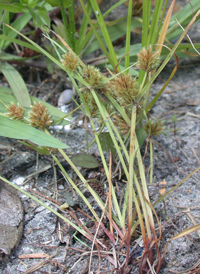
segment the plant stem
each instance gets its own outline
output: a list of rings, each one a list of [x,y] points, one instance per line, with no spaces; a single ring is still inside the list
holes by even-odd
[[[150,149],[150,185],[153,181],[153,149],[152,140],[150,137],[149,141]]]
[[[131,234],[132,220],[133,212],[132,214],[133,195],[133,184],[134,162],[135,154],[134,145],[135,139],[136,115],[136,107],[134,104],[132,108],[131,123],[130,141],[129,160],[129,167],[128,186],[127,184],[128,192],[128,222],[127,241],[127,261],[129,257],[130,242]]]
[[[130,51],[130,46],[131,30],[131,25],[132,11],[132,7],[133,1],[131,0],[129,0],[128,12],[127,21],[126,39],[126,48],[125,55],[126,53],[125,60],[125,69],[129,67],[130,61],[130,55],[128,54]],[[126,74],[128,74],[128,70],[127,69]]]

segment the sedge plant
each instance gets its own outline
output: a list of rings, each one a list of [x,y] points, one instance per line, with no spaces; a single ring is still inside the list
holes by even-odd
[[[162,9],[164,1],[156,1],[154,13],[151,17],[151,7],[148,1],[143,0],[142,37],[141,49],[137,54],[137,63],[131,64],[130,60],[130,36],[132,1],[130,0],[127,21],[127,33],[124,69],[121,69],[100,10],[96,1],[90,1],[93,9],[96,13],[98,22],[107,43],[106,55],[113,69],[107,78],[97,67],[86,65],[67,43],[60,36],[54,32],[62,46],[50,38],[48,33],[43,34],[50,40],[57,51],[58,59],[56,59],[25,36],[20,34],[68,74],[80,98],[82,109],[89,119],[104,169],[108,184],[108,197],[105,203],[91,186],[74,164],[66,152],[60,146],[57,150],[69,164],[81,181],[91,194],[102,211],[109,221],[109,228],[105,226],[85,196],[60,163],[56,154],[52,150],[48,150],[60,168],[64,176],[87,205],[93,216],[105,233],[112,244],[113,258],[107,257],[114,265],[115,270],[124,273],[130,273],[131,248],[133,243],[131,238],[136,229],[140,226],[143,242],[143,251],[140,262],[139,273],[145,273],[146,269],[159,273],[162,264],[163,254],[159,247],[161,232],[159,221],[149,198],[145,170],[140,150],[138,128],[142,127],[142,121],[144,121],[144,130],[150,141],[150,182],[152,182],[153,172],[152,138],[162,132],[164,127],[162,122],[155,122],[148,118],[148,112],[154,105],[173,76],[177,69],[177,64],[163,87],[149,104],[148,101],[152,83],[160,73],[171,58],[185,35],[200,13],[199,10],[194,16],[177,42],[171,50],[164,61],[160,64],[160,57],[175,2],[173,0],[163,23],[161,24],[166,9]],[[51,123],[46,107],[39,106],[29,113],[28,119],[31,125],[40,129],[49,136],[48,128]],[[120,207],[112,178],[112,161],[120,163],[123,171],[126,184],[124,197]],[[101,133],[96,131],[95,122],[100,124],[100,128],[108,131],[113,143],[116,153],[110,154],[109,162],[106,157],[99,137]],[[79,227],[62,216],[62,218],[98,246],[99,251],[103,245],[85,228]],[[123,246],[126,250],[126,257],[122,264],[119,263],[119,252]],[[131,76],[129,72],[132,66],[138,66],[138,78]],[[9,117],[13,118],[16,111],[12,114],[12,110],[17,108],[12,105],[7,108]],[[177,236],[185,235],[200,228],[198,225]],[[99,39],[92,22],[88,15],[88,20],[95,35]],[[87,11],[82,0],[81,5],[87,17]],[[154,32],[155,26],[159,26],[158,32]],[[24,111],[19,108],[20,114]],[[2,180],[7,181],[1,177]]]

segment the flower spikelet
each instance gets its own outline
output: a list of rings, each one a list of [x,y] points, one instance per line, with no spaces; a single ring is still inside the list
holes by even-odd
[[[97,111],[98,111],[98,108],[96,103],[90,91],[86,90],[85,89],[82,93],[84,99],[89,109],[91,115],[94,116],[95,116]]]
[[[93,66],[92,66],[89,65],[84,67],[81,73],[83,78],[90,86],[90,87],[99,89],[102,88],[104,83],[102,74],[101,73],[98,68],[96,68]]]
[[[24,112],[23,106],[22,108],[18,103],[17,106],[12,102],[11,103],[11,104],[6,107],[6,108],[8,112],[5,114],[10,118],[16,120],[23,120],[24,114],[25,110]]]
[[[48,109],[40,102],[36,103],[35,101],[34,104],[31,108],[28,119],[31,125],[31,126],[42,129],[47,128],[48,128],[52,121],[51,120],[51,115],[49,113]]]
[[[69,51],[71,52],[68,52],[63,55],[63,59],[62,62],[66,68],[67,69],[73,72],[76,70],[79,64],[79,58],[73,51]]]
[[[116,126],[121,134],[124,135],[128,133],[130,129],[130,127],[124,120],[120,114],[116,114],[112,117],[113,121],[113,122]]]
[[[129,73],[128,75],[120,74],[120,75],[111,80],[107,82],[107,87],[112,96],[123,106],[127,106],[132,105],[135,101],[139,93],[139,87],[136,78],[132,78],[132,77]]]
[[[165,128],[164,123],[163,121],[152,121],[150,118],[147,123],[143,126],[147,134],[151,137],[161,135]]]
[[[147,72],[150,72],[154,70],[159,66],[160,62],[159,52],[157,51],[156,51],[153,53],[151,44],[148,48],[143,47],[139,53],[137,54],[138,60],[138,65],[137,63],[138,68],[139,68]]]

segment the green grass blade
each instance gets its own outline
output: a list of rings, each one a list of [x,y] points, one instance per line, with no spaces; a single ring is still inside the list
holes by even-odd
[[[8,11],[4,11],[3,18],[3,22],[9,24],[10,24],[10,13]],[[2,25],[3,31],[3,33],[6,35],[4,36],[8,36],[8,33],[9,31],[4,24]],[[5,40],[0,40],[0,49],[3,49],[6,42]]]
[[[80,2],[85,14],[86,14],[88,21],[91,27],[93,32],[97,39],[101,48],[109,61],[113,68],[114,67],[116,66],[108,52],[102,40],[99,36],[94,25],[93,24],[91,18],[90,20],[90,15],[88,14],[84,4],[83,0],[80,0]]]
[[[151,1],[147,0],[143,0],[143,4],[142,8],[143,7],[142,26],[142,45],[140,46],[144,47],[148,45],[148,36],[150,21],[151,4]]]
[[[14,21],[11,26],[15,29],[20,32],[27,24],[30,20],[31,19],[31,15],[30,13],[26,13],[24,14],[23,14]],[[8,38],[14,38],[18,35],[17,34],[15,31],[9,30],[8,34],[6,34],[10,37]],[[3,45],[3,46],[2,50],[6,49],[9,45],[12,42],[8,41]]]
[[[34,46],[29,43],[25,42],[15,38],[13,38],[9,36],[4,35],[0,35],[0,41],[4,41],[2,40],[9,41],[11,44],[11,42],[14,43],[15,43],[22,46],[26,48],[29,48],[40,53],[40,51]]]
[[[53,62],[59,67],[64,70],[65,70],[65,69],[64,65],[50,54],[45,50],[30,39],[18,31],[12,28],[11,26],[7,25],[6,25],[7,27],[12,29],[15,32],[21,36],[31,44],[34,46],[43,54]]]
[[[8,82],[17,100],[22,107],[30,107],[31,103],[29,93],[25,84],[24,81],[19,73],[14,67],[7,63],[4,63],[0,62],[0,69],[4,75]]]
[[[125,54],[126,52],[125,61],[125,69],[129,67],[130,63],[130,57],[128,53],[130,52],[130,45],[131,31],[131,27],[132,11],[132,2],[134,1],[130,0],[129,0],[128,13],[127,20],[126,37],[126,50]],[[128,74],[128,70],[124,73]]]
[[[104,37],[104,39],[109,51],[109,53],[111,57],[112,62],[111,65],[115,68],[118,62],[116,56],[113,46],[113,45],[110,38],[105,22],[99,7],[96,0],[90,0],[92,6],[96,17],[98,21],[99,25]]]
[[[38,7],[34,9],[30,9],[30,11],[29,11],[33,19],[33,20],[35,26],[40,28],[44,25],[48,26],[49,28],[50,26],[50,19],[48,15],[48,11],[43,7],[42,8]]]
[[[148,46],[148,35],[150,23],[150,19],[151,5],[151,1],[147,0],[143,0],[143,8],[142,25],[142,40],[141,47],[145,47]],[[138,80],[139,84],[142,84],[144,77],[145,73],[144,71],[140,69],[139,72],[139,76]]]
[[[160,1],[156,1],[156,4],[154,10],[150,28],[147,42],[148,46],[150,44],[155,44],[157,40],[159,32],[159,30],[158,28],[160,15],[162,15],[161,9],[162,11],[163,0],[158,0]]]
[[[72,0],[68,0],[69,4],[68,10],[69,22],[69,27],[70,37],[72,38],[70,38],[72,46],[73,51],[75,47],[75,34],[76,30],[75,23],[74,6],[74,1]]]
[[[83,41],[85,36],[88,23],[88,20],[86,14],[84,13],[83,19],[81,23],[81,27],[80,28],[78,36],[79,35],[78,41],[77,39],[75,42],[75,48],[74,52],[75,51],[77,55],[79,55],[83,49],[85,45],[89,39],[91,35],[89,36],[87,41],[86,41],[84,45]],[[87,4],[86,11],[87,9],[87,14],[90,16],[92,9],[92,7],[90,1],[88,1]]]
[[[11,138],[25,140],[23,139],[28,140],[40,146],[46,146],[54,148],[68,148],[68,146],[60,141],[49,135],[35,128],[29,125],[19,121],[13,120],[3,116],[1,116],[0,119],[0,136]]]
[[[65,10],[64,6],[64,2],[63,0],[59,0],[61,11],[62,18],[64,25],[65,30],[67,39],[67,42],[71,48],[72,45],[71,37],[70,33],[69,26]]]
[[[22,5],[17,3],[7,4],[2,3],[2,2],[1,0],[0,7],[0,8],[5,10],[9,12],[16,13],[21,13],[28,12],[28,9],[26,5]]]
[[[130,126],[131,122],[129,117],[127,115],[123,107],[120,106],[114,98],[110,95],[106,93],[107,94],[105,94],[108,99],[109,99],[112,104],[116,109],[122,116],[126,123]]]
[[[113,28],[112,30],[109,26],[108,29],[111,40],[112,41],[116,40],[124,34],[125,34],[126,27],[126,23],[125,23],[122,21],[126,19],[126,16],[106,24],[107,25],[109,24],[114,25],[112,24],[116,25],[117,31],[116,29],[116,34],[113,35]],[[111,12],[116,8],[123,3],[127,1],[128,0],[122,0],[120,1],[114,5],[103,14],[103,18],[104,18]],[[92,41],[92,45],[88,51],[88,48],[84,54],[86,54],[92,52],[99,48],[99,44],[98,41]],[[93,33],[93,32],[92,28],[86,35],[83,41],[82,40],[83,44],[82,48],[84,48],[89,41]],[[131,29],[136,29],[140,27],[141,27],[141,23],[136,19],[138,18],[133,18],[134,24],[132,23]],[[96,30],[97,29],[99,25],[97,20],[97,22],[94,26]],[[102,33],[100,33],[97,31],[100,37],[103,37]]]
[[[103,14],[103,18],[104,18],[110,13],[116,9],[117,7],[126,2],[128,1],[126,0],[122,0],[120,1],[119,1],[106,11],[104,15]]]

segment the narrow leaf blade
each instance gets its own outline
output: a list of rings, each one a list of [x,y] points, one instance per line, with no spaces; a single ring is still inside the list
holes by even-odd
[[[7,138],[21,139],[21,140],[25,139],[30,141],[38,145],[42,146],[46,146],[56,148],[68,148],[68,146],[60,141],[51,136],[28,125],[22,122],[9,119],[9,118],[2,116],[0,119],[0,136],[9,137]]]
[[[30,107],[31,103],[30,97],[26,86],[21,76],[17,70],[14,67],[7,63],[2,63],[1,61],[0,65],[0,69],[4,75],[8,82],[17,100],[22,107]]]

